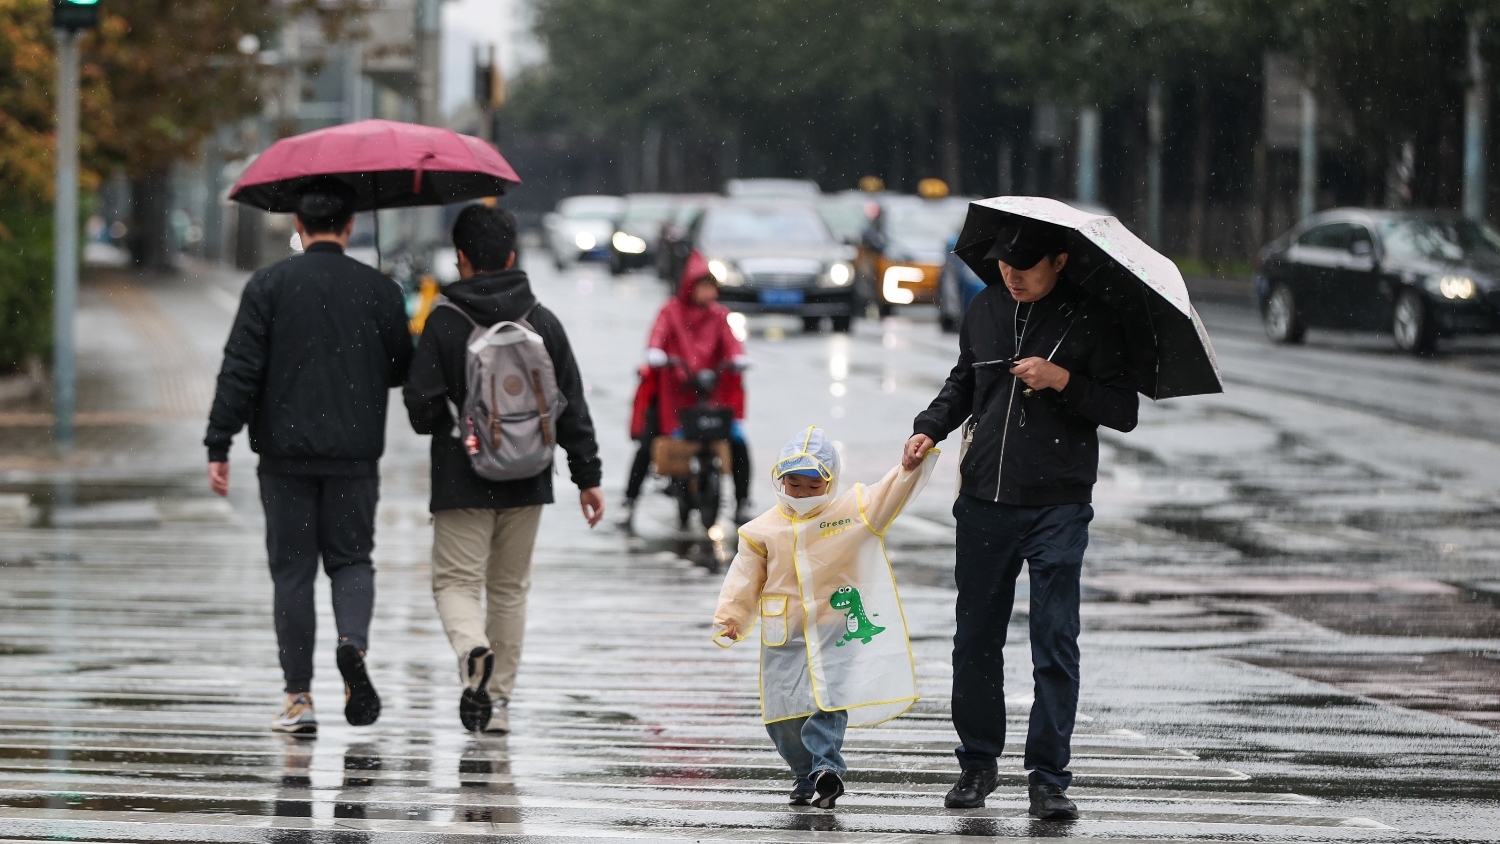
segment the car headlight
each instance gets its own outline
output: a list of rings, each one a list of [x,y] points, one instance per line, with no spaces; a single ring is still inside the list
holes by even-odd
[[[582,251],[587,251],[592,249],[596,246],[597,242],[596,238],[591,233],[585,232],[579,232],[575,235],[574,242],[577,248]]]
[[[622,231],[617,231],[612,236],[611,243],[618,252],[625,254],[641,254],[646,251],[647,245],[645,240]]]
[[[841,287],[849,285],[854,277],[854,271],[852,265],[847,262],[835,262],[829,266],[819,281],[835,287]]]
[[[708,261],[708,269],[711,276],[722,286],[728,286],[735,287],[743,285],[743,276],[733,265],[728,262],[716,259]]]
[[[896,265],[887,268],[883,276],[881,293],[886,302],[893,304],[911,304],[915,299],[914,291],[899,286],[904,283],[919,283],[926,279],[925,273],[919,267]]]
[[[1434,279],[1429,279],[1428,284],[1429,289],[1450,300],[1465,300],[1474,298],[1478,291],[1477,286],[1472,278],[1465,276],[1447,275]]]

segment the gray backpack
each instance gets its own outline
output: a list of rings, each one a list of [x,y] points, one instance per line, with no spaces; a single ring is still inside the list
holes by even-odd
[[[567,403],[558,386],[554,366],[542,339],[527,321],[534,306],[516,321],[502,321],[487,327],[478,324],[459,307],[443,299],[435,307],[455,310],[473,326],[466,344],[465,364],[466,398],[461,410],[450,399],[447,405],[456,425],[451,434],[462,442],[475,472],[485,480],[502,481],[531,478],[547,470],[553,464],[557,420]]]

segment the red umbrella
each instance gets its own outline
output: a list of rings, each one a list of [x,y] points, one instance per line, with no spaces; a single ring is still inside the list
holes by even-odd
[[[313,177],[332,176],[344,181],[356,192],[355,211],[444,204],[504,194],[522,181],[495,148],[481,140],[442,128],[383,120],[367,120],[306,133],[275,142],[246,169],[229,198],[270,212],[293,212],[299,190]]]

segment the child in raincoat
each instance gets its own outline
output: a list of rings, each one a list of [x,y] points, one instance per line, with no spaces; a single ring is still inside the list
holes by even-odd
[[[906,624],[882,538],[896,517],[926,483],[937,455],[933,450],[914,471],[896,467],[872,487],[857,484],[839,496],[840,457],[821,429],[810,426],[783,447],[771,473],[778,505],[740,528],[739,549],[725,580],[714,619],[715,643],[724,648],[745,638],[758,616],[761,623],[761,701],[763,718],[772,741],[797,778],[788,802],[831,809],[844,790],[842,776],[847,771],[840,752],[846,727],[872,726],[900,716],[919,698]]]

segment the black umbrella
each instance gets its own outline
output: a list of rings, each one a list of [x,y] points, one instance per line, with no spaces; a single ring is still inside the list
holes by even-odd
[[[1065,274],[1120,314],[1125,327],[1134,377],[1141,393],[1154,399],[1223,392],[1223,385],[1216,358],[1202,321],[1191,304],[1178,267],[1127,230],[1116,218],[1086,212],[1049,198],[1012,196],[973,201],[953,251],[988,285],[1004,284],[996,261],[984,259],[1002,228],[1014,228],[1021,218],[1057,226],[1066,233],[1069,258]]]

